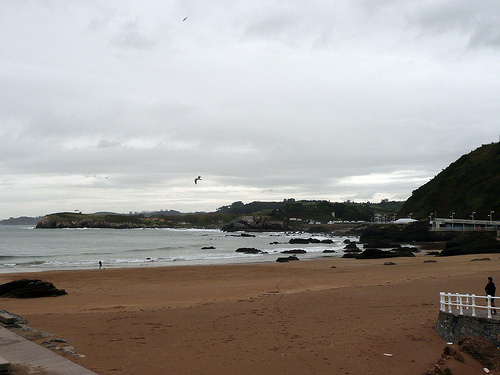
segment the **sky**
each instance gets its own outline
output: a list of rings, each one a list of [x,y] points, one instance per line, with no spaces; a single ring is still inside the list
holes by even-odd
[[[182,212],[211,211],[236,201],[280,201],[288,198],[359,202],[404,199],[462,155],[500,138],[500,2],[493,0],[342,0],[192,1],[152,0],[108,1],[3,0],[0,8],[0,217],[37,216],[62,211],[91,213],[98,211],[131,212],[175,209]]]

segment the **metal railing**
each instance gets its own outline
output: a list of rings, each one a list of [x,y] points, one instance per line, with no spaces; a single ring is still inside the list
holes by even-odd
[[[484,296],[478,296],[474,294],[468,294],[450,293],[440,292],[440,310],[444,312],[453,313],[458,313],[460,315],[469,315],[475,317],[479,314],[484,311],[488,318],[492,318],[492,314],[496,314],[495,300],[500,299],[500,297]]]

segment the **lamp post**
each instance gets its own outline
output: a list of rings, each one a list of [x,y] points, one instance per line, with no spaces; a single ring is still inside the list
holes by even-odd
[[[492,210],[490,210],[490,215],[489,213],[490,221],[491,223],[493,221],[492,218],[494,211]]]
[[[451,216],[452,222],[454,219],[455,212],[452,212]]]

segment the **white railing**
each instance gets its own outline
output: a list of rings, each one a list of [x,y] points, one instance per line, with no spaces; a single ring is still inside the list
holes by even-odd
[[[496,307],[491,304],[495,304],[495,300],[500,299],[500,297],[483,296],[479,296],[472,294],[468,294],[450,293],[440,292],[440,310],[444,312],[453,313],[457,313],[460,315],[470,315],[474,317],[484,309],[488,318],[492,318],[492,313],[496,313]]]

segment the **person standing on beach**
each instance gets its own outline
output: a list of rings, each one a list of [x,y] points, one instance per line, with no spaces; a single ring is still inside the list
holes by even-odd
[[[103,268],[102,267],[102,261],[99,261],[99,269]]]
[[[493,281],[492,277],[488,277],[488,282],[485,288],[485,290],[486,294],[492,297],[495,297],[496,289],[496,287]],[[495,302],[494,298],[491,298],[491,306],[494,307],[495,307]],[[493,309],[493,314],[496,314],[496,309]]]

